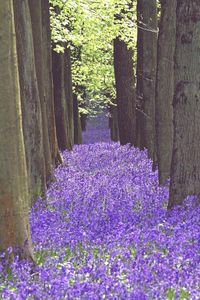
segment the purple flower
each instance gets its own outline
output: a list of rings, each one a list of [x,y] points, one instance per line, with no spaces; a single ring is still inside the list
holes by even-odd
[[[135,148],[128,145],[123,146],[109,141],[109,131],[100,125],[95,129],[89,127],[84,138],[87,144],[75,146],[72,152],[65,151],[63,155],[65,162],[54,171],[55,178],[47,192],[47,205],[40,198],[30,212],[32,236],[36,258],[38,265],[34,270],[29,262],[16,260],[5,270],[5,255],[1,253],[0,268],[0,294],[3,299],[105,299],[167,299],[168,293],[173,293],[176,299],[185,296],[195,299],[199,299],[200,266],[200,207],[197,203],[196,197],[191,196],[186,199],[183,206],[177,206],[171,211],[167,212],[168,187],[158,187],[158,172],[152,172],[151,162],[147,157],[147,152]]]

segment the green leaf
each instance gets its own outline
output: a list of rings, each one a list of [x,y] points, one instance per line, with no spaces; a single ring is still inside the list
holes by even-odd
[[[175,292],[174,287],[173,289],[172,287],[168,289],[167,292],[166,297],[167,295],[167,300],[174,300],[175,298]]]
[[[180,292],[179,299],[180,300],[190,300],[190,296],[189,292],[182,288]]]

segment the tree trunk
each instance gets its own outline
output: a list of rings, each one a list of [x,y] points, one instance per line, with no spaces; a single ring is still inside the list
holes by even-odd
[[[64,150],[66,149],[70,150],[72,149],[72,145],[70,136],[69,121],[68,114],[68,110],[66,98],[65,83],[65,55],[62,53],[57,53],[54,51],[52,52],[53,64],[53,73],[54,95],[55,116],[56,122],[56,128],[58,144],[60,150]]]
[[[46,178],[46,182],[50,181],[52,170],[52,165],[51,152],[49,138],[48,126],[47,117],[47,101],[45,91],[45,82],[44,73],[45,75],[44,69],[46,66],[44,65],[43,48],[42,15],[42,11],[41,0],[37,0],[37,6],[34,0],[29,0],[29,5],[30,9],[32,26],[33,34],[34,48],[35,58],[36,72],[39,91],[41,107],[42,115],[43,140],[43,145],[45,158]]]
[[[174,55],[175,49],[176,27],[176,0],[161,0],[161,18],[159,27],[158,46],[157,78],[156,83],[156,116],[155,114],[156,122],[156,133],[157,153],[159,176],[159,180],[160,184],[164,184],[170,175],[171,159],[172,152],[173,130],[173,109],[172,105],[174,90]]]
[[[199,197],[200,193],[200,107],[200,81],[199,77],[200,71],[199,56],[200,34],[200,2],[197,0],[182,0],[177,1],[176,20],[176,26],[177,30],[176,35],[175,62],[175,90],[173,102],[174,122],[173,150],[172,155],[171,179],[170,186],[169,208],[176,204],[181,204],[185,197],[192,194]]]
[[[52,164],[54,167],[57,161],[59,156],[58,149],[58,144],[56,134],[55,114],[54,107],[54,100],[53,85],[52,62],[51,39],[50,25],[49,4],[49,0],[42,0],[41,5],[42,3],[42,17],[43,39],[43,49],[44,71],[44,84],[45,96],[47,112],[47,116],[48,132],[51,152],[51,156]]]
[[[17,55],[13,5],[13,0],[0,1],[0,34],[1,38],[0,49],[0,95],[1,99],[0,104],[0,179],[0,252],[11,246],[15,249],[20,258],[33,258],[28,215],[28,204],[29,198],[27,173],[25,153],[22,124],[22,115],[20,103],[20,92]]]
[[[65,63],[64,67],[65,75],[65,90],[66,94],[67,108],[69,124],[69,136],[71,145],[73,146],[74,142],[74,125],[73,102],[73,97],[72,82],[71,63],[71,57],[70,48],[66,48],[65,51]]]
[[[19,77],[21,98],[22,112],[23,130],[25,146],[27,170],[28,170],[29,188],[32,201],[36,200],[38,196],[45,194],[45,166],[43,148],[43,142],[42,125],[40,101],[36,76],[34,52],[32,32],[29,7],[27,0],[23,1],[13,0],[14,6],[15,24],[17,43],[17,49],[19,69]]]
[[[144,147],[148,149],[148,157],[155,161],[155,83],[156,75],[157,53],[157,1],[155,0],[150,1],[142,0],[138,0],[137,3],[138,32],[137,53],[138,64],[137,67],[137,130],[138,131],[137,144],[142,150]]]
[[[80,114],[81,122],[81,127],[82,131],[86,131],[87,121],[87,114],[80,113],[82,114]]]
[[[135,123],[136,119],[135,112],[135,87],[133,65],[133,50],[128,48],[125,42],[120,40],[118,37],[114,41],[114,68],[115,74],[116,92],[116,96],[118,115],[118,120],[120,143],[123,145],[129,143],[132,145],[136,145],[136,128]]]
[[[82,144],[82,133],[81,124],[80,115],[78,109],[78,102],[77,97],[74,93],[73,99],[74,107],[73,106],[74,116],[74,144]]]
[[[119,132],[118,121],[118,117],[117,106],[113,105],[111,105],[110,108],[110,112],[111,116],[110,120],[109,124],[110,122],[110,132],[111,140],[116,142],[119,141]]]
[[[144,150],[145,146],[143,137],[142,136],[143,132],[145,131],[144,126],[144,114],[143,112],[144,108],[143,87],[143,79],[142,75],[143,61],[143,32],[139,22],[141,17],[142,11],[141,1],[137,1],[137,18],[138,22],[137,37],[137,54],[136,75],[136,146],[140,148],[142,150]]]

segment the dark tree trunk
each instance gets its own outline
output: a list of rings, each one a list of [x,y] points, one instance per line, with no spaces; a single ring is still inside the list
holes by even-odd
[[[142,0],[138,0],[137,3],[138,32],[137,51],[137,144],[141,149],[146,148],[148,149],[148,154],[151,159],[155,161],[155,92],[156,67],[157,63],[157,1],[155,0],[150,1]]]
[[[158,161],[159,179],[160,184],[164,184],[170,175],[171,160],[172,152],[173,130],[173,109],[172,105],[174,90],[174,55],[175,49],[176,27],[176,0],[161,0],[161,18],[159,27],[158,46],[157,78],[156,83],[156,130],[157,156]]]
[[[53,73],[54,95],[54,105],[55,109],[56,129],[57,137],[59,149],[63,150],[67,149],[70,150],[72,149],[72,145],[70,135],[69,125],[68,110],[66,98],[65,73],[65,55],[62,53],[57,53],[54,51],[52,52],[53,64]]]
[[[113,105],[111,105],[110,108],[110,114],[111,116],[109,120],[109,124],[111,140],[116,142],[119,141],[119,132],[118,121],[118,117],[117,106]],[[115,100],[114,102],[116,102]]]
[[[86,131],[87,119],[87,115],[82,113],[80,115],[81,123],[81,127],[82,131]]]
[[[78,109],[78,100],[76,95],[74,93],[73,97],[73,101],[74,107],[73,106],[74,116],[74,144],[82,144],[82,133],[81,124],[80,115]]]
[[[171,179],[170,186],[169,208],[176,204],[181,204],[184,198],[189,195],[194,194],[200,197],[200,110],[200,80],[199,76],[200,72],[199,56],[200,34],[200,2],[197,0],[177,0],[176,21],[176,26],[177,30],[176,35],[175,64],[175,90],[173,102],[174,122],[173,150],[172,155]]]
[[[133,68],[133,50],[128,48],[125,42],[120,40],[118,37],[114,41],[114,68],[115,74],[116,92],[117,98],[116,96],[118,115],[118,119],[119,133],[120,143],[123,145],[129,143],[132,145],[136,145],[136,128],[135,124],[136,120],[135,111],[135,80]]]
[[[73,108],[73,98],[72,81],[71,62],[71,55],[70,48],[66,48],[65,51],[65,86],[66,96],[67,106],[69,125],[69,132],[71,141],[70,142],[73,147],[74,141],[74,122],[73,117],[74,119]]]
[[[33,41],[32,30],[28,1],[21,1],[13,0],[14,6],[15,24],[17,43],[17,49],[19,68],[19,76],[21,100],[24,138],[25,146],[26,160],[28,173],[30,196],[31,194],[32,201],[36,200],[38,196],[44,195],[45,191],[46,176],[45,175],[45,163],[43,149],[43,141],[42,122],[40,101],[37,80],[35,66],[35,61]]]

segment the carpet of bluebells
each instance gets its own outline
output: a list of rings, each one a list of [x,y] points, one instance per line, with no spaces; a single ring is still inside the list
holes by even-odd
[[[63,152],[64,164],[55,169],[55,178],[47,192],[48,201],[46,205],[39,199],[33,208],[30,216],[32,236],[35,254],[38,265],[31,272],[31,264],[25,261],[21,262],[16,258],[5,273],[0,272],[0,299],[81,299],[86,300],[109,299],[130,299],[137,300],[154,299],[169,300],[200,299],[200,208],[196,203],[195,197],[187,197],[182,208],[178,206],[167,212],[168,187],[158,187],[158,173],[151,170],[151,161],[147,159],[147,153],[129,146],[121,146],[117,143],[109,142],[109,133],[100,126],[95,129],[89,128],[84,135],[84,145],[74,147],[73,152]],[[97,136],[103,141],[98,142]]]

